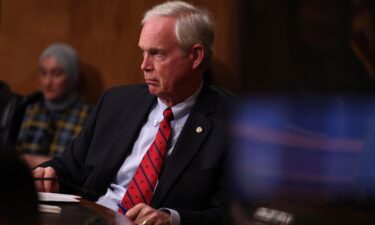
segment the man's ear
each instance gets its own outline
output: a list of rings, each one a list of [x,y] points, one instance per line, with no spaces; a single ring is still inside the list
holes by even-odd
[[[204,58],[205,52],[204,53],[204,48],[202,44],[195,44],[192,48],[192,56],[193,62],[192,67],[193,65],[193,69],[197,69],[200,65],[202,62]]]

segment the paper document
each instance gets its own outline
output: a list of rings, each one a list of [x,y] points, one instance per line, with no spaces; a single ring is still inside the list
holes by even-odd
[[[79,202],[78,198],[82,198],[80,196],[67,194],[55,193],[42,192],[38,192],[38,197],[39,201],[43,201],[48,202],[48,201],[59,202]]]
[[[39,212],[52,213],[57,213],[55,214],[61,213],[61,207],[57,206],[47,205],[43,204],[39,204],[38,207]]]

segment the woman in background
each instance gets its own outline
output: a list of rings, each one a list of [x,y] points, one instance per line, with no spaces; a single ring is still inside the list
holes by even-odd
[[[28,106],[25,113],[18,138],[17,145],[17,149],[21,154],[30,167],[34,167],[50,159],[54,156],[62,153],[69,142],[79,133],[88,114],[91,108],[84,98],[77,93],[77,87],[79,75],[79,61],[78,56],[73,48],[65,44],[58,43],[50,46],[42,53],[39,59],[39,80],[42,92],[42,96],[39,101]]]

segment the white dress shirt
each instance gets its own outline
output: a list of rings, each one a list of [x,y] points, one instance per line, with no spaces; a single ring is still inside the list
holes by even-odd
[[[117,211],[119,207],[118,206],[126,192],[127,186],[131,181],[144,155],[148,150],[155,138],[160,124],[163,119],[163,112],[168,106],[165,104],[158,98],[157,102],[151,111],[146,122],[143,126],[137,139],[134,144],[132,152],[125,160],[114,179],[108,188],[106,194],[102,196],[98,199],[97,203]],[[202,87],[202,84],[194,94],[182,102],[172,107],[171,108],[175,119],[171,121],[172,134],[172,140],[167,152],[168,157],[172,152],[175,144],[188,117],[199,93]],[[172,216],[172,224],[179,224],[179,216],[176,211],[168,209]]]

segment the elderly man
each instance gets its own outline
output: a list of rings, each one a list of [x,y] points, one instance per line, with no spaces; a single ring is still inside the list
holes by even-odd
[[[143,26],[139,41],[139,46],[143,53],[143,61],[141,65],[147,85],[136,85],[113,88],[105,93],[89,118],[82,132],[61,156],[41,165],[33,171],[34,177],[41,178],[57,178],[60,182],[47,180],[36,182],[39,191],[68,192],[67,182],[80,186],[83,191],[82,195],[103,205],[123,213],[138,224],[224,224],[225,193],[228,185],[229,173],[228,167],[229,151],[225,143],[226,123],[230,106],[234,99],[231,95],[217,88],[204,84],[202,74],[210,61],[214,34],[212,22],[207,12],[181,1],[175,1],[158,5],[147,12],[142,22]]]

